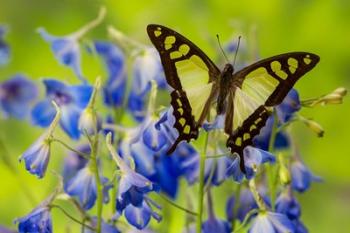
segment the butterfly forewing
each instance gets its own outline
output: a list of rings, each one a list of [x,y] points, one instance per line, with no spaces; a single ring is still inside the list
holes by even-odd
[[[175,149],[177,144],[183,140],[188,141],[193,138],[197,138],[198,134],[198,129],[205,119],[210,107],[211,102],[217,93],[217,80],[220,74],[219,70],[209,58],[196,46],[186,38],[174,31],[166,27],[158,25],[148,25],[147,30],[149,37],[159,52],[168,84],[175,90],[171,94],[171,104],[174,110],[173,113],[176,119],[175,126],[179,133],[179,136],[169,152],[170,153]]]

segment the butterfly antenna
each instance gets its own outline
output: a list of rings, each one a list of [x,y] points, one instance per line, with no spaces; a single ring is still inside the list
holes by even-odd
[[[238,51],[240,44],[241,36],[239,36],[238,39],[238,41],[236,49],[233,63],[233,68],[235,65],[236,59],[238,52]]]
[[[220,41],[218,33],[216,36],[218,41],[219,46],[227,62],[229,63],[229,60],[226,55],[222,47]]]

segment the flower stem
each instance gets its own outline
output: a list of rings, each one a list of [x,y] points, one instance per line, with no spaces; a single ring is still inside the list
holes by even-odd
[[[71,215],[65,210],[61,207],[58,205],[52,204],[48,206],[51,208],[56,208],[62,211],[64,214],[65,215],[73,221],[85,227],[91,229],[89,230],[95,231],[95,229],[94,228],[90,226],[85,224],[84,222],[77,219]]]
[[[79,151],[68,145],[68,144],[57,138],[53,138],[55,137],[51,138],[51,141],[60,143],[62,145],[73,152],[86,159],[89,159],[89,155],[80,151]]]
[[[237,228],[234,232],[233,230],[233,233],[237,233],[241,231],[247,224],[250,219],[253,215],[258,213],[258,210],[257,209],[253,209],[247,213],[243,221]]]
[[[260,210],[266,210],[267,208],[267,207],[264,201],[258,191],[256,187],[255,181],[253,177],[252,179],[250,179],[248,183],[249,185],[250,190]]]
[[[97,222],[96,231],[97,233],[101,233],[102,216],[103,202],[103,189],[102,184],[100,179],[100,175],[98,169],[97,155],[98,145],[98,140],[99,136],[97,133],[92,140],[91,151],[91,162],[93,163],[94,169],[93,168],[94,171],[96,183],[97,191]]]
[[[188,214],[195,215],[193,216],[198,216],[198,214],[197,213],[185,208],[186,207],[183,207],[177,204],[169,199],[164,195],[163,194],[159,194],[160,197],[173,206],[187,213]]]
[[[204,177],[205,163],[207,151],[208,141],[209,137],[209,133],[205,133],[206,136],[204,144],[202,153],[200,153],[200,162],[199,179],[199,183],[198,202],[198,209],[197,214],[198,212],[196,223],[196,233],[201,233],[202,223],[203,208],[204,190]]]
[[[234,199],[235,197],[235,203],[232,211],[233,211],[232,225],[232,230],[235,229],[235,222],[238,211],[239,206],[238,204],[240,200],[241,190],[241,185],[237,185],[235,192]]]
[[[72,36],[76,38],[78,40],[82,38],[86,33],[90,31],[94,28],[96,27],[102,22],[106,15],[106,6],[105,8],[104,6],[100,8],[98,15],[95,19],[89,22],[80,28],[79,30],[72,34]]]
[[[269,169],[268,170],[268,182],[270,194],[271,204],[272,208],[274,208],[274,205],[276,197],[276,178],[277,176],[275,167],[272,165],[267,165]],[[278,132],[278,116],[275,108],[273,112],[274,119],[271,132],[271,136],[270,138],[268,151],[272,153],[273,153],[274,149],[275,142],[276,140],[276,136]]]

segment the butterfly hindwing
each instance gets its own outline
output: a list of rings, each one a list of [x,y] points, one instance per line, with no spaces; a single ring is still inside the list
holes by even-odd
[[[266,107],[271,107],[280,104],[298,79],[313,68],[319,61],[319,56],[309,53],[301,52],[294,52],[280,55],[265,59],[251,65],[232,75],[234,80],[228,99],[228,110],[225,121],[225,131],[229,136],[227,142],[227,146],[231,149],[231,153],[235,152],[239,154],[241,158],[241,167],[244,171],[244,166],[243,150],[246,146],[251,145],[254,137],[259,134],[260,130],[264,126],[269,115],[269,112]]]
[[[166,77],[168,83],[174,90],[171,95],[172,99],[171,104],[174,110],[173,113],[176,119],[175,126],[179,133],[178,138],[168,153],[173,151],[178,143],[182,140],[189,140],[198,136],[198,127],[200,127],[208,113],[210,105],[217,92],[217,80],[220,74],[219,70],[209,58],[195,45],[187,39],[178,33],[166,27],[158,25],[148,25],[147,30],[149,36],[159,53]]]

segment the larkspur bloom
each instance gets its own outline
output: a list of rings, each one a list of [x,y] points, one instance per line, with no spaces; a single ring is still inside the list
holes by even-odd
[[[65,183],[70,179],[77,174],[77,172],[86,166],[88,162],[88,159],[80,155],[75,152],[70,152],[64,159],[63,169],[62,174],[64,182]],[[82,144],[76,148],[76,150],[89,156],[91,152],[91,148],[89,144]]]
[[[95,174],[92,170],[88,164],[87,166],[79,170],[75,176],[68,180],[64,187],[65,192],[71,196],[75,196],[78,197],[80,203],[85,210],[89,210],[94,206],[97,196],[97,187]],[[108,204],[109,200],[108,190],[113,187],[108,184],[108,179],[104,177],[100,177],[100,181],[103,187],[103,202]]]
[[[261,164],[266,163],[274,163],[276,159],[275,158],[272,154],[264,150],[250,146],[246,146],[243,151],[244,165],[245,172],[244,174],[240,166],[240,159],[238,156],[232,161],[230,166],[227,170],[228,175],[232,175],[234,180],[237,182],[241,182],[245,176],[248,180],[254,177],[257,170]]]
[[[6,116],[14,117],[20,119],[25,118],[28,114],[30,110],[30,104],[34,101],[38,94],[38,90],[34,83],[23,75],[17,74],[10,79],[0,83],[0,111]]]
[[[73,139],[79,139],[80,135],[80,132],[78,128],[78,122],[82,111],[88,105],[89,101],[92,91],[92,87],[88,85],[68,85],[64,83],[57,80],[51,79],[44,79],[43,82],[46,88],[46,98],[35,105],[32,111],[32,120],[33,124],[43,127],[47,127],[53,119],[54,115],[54,109],[50,104],[53,99],[60,107],[62,112],[62,117],[60,121],[60,124],[63,130]]]
[[[249,233],[295,233],[295,228],[293,224],[286,216],[282,214],[264,211],[261,211],[253,220],[251,227],[249,230]]]
[[[89,31],[93,28],[97,26],[103,19],[106,12],[105,8],[101,8],[101,9],[97,18],[79,29],[79,30],[75,32],[65,36],[54,36],[50,34],[43,28],[39,28],[38,31],[44,40],[51,45],[51,48],[54,54],[56,59],[58,60],[60,64],[70,67],[75,73],[79,79],[85,82],[86,81],[83,76],[81,68],[81,58],[79,40]]]
[[[36,142],[31,145],[28,150],[24,152],[19,159],[20,163],[23,159],[25,162],[26,169],[32,174],[34,174],[41,178],[44,176],[47,168],[50,157],[50,147],[52,134],[56,127],[59,121],[61,116],[61,112],[57,105],[54,102],[53,105],[57,112],[54,118],[51,123],[50,127],[38,138]]]
[[[3,38],[7,30],[8,29],[4,26],[1,26],[0,24],[0,66],[6,65],[9,61],[10,57],[10,48],[6,42],[4,40],[4,38]]]
[[[322,179],[312,174],[312,172],[298,159],[294,159],[291,164],[291,170],[292,184],[291,184],[293,189],[299,192],[304,192],[308,189],[309,189],[312,182],[320,182],[321,180]]]
[[[150,180],[133,170],[116,152],[111,143],[111,134],[109,133],[106,138],[107,144],[109,151],[120,170],[120,176],[117,200],[116,208],[118,216],[124,212],[124,214],[129,223],[139,229],[145,228],[152,217],[159,221],[161,220],[161,217],[153,210],[151,206],[158,208],[161,208],[147,197],[148,193],[156,190],[156,188]],[[131,157],[128,158],[132,159]]]
[[[294,196],[292,195],[291,190],[287,189],[281,192],[276,201],[275,206],[276,212],[284,214],[291,220],[294,220],[299,218],[301,213],[301,209],[299,204]]]
[[[38,31],[42,38],[47,42],[51,44],[51,49],[54,53],[55,57],[59,62],[61,64],[70,67],[75,73],[79,79],[84,80],[81,68],[81,62],[80,47],[78,39],[74,34],[65,36],[54,36],[50,34],[43,28],[39,28]]]
[[[131,89],[130,94],[128,98],[128,108],[136,120],[140,121],[143,120],[146,114],[145,107],[145,100],[147,95],[151,89],[151,81],[155,80],[159,88],[163,89],[167,87],[163,70],[157,51],[153,48],[146,49],[135,59],[133,67],[133,80]]]
[[[94,44],[97,53],[103,60],[105,64],[106,68],[108,72],[108,77],[107,81],[103,87],[104,103],[108,106],[115,107],[119,107],[123,104],[125,96],[127,76],[126,71],[125,56],[121,49],[115,45],[109,42],[97,41]]]
[[[233,219],[237,219],[242,222],[246,216],[250,211],[254,209],[258,209],[258,206],[250,190],[245,188],[240,191],[239,200],[240,201],[236,201],[234,196],[232,196],[227,200],[226,207],[226,216],[229,222],[233,222]],[[270,201],[264,190],[265,189],[260,188],[259,193],[262,198],[267,206],[270,206]],[[236,209],[236,205],[238,205],[237,211],[234,215],[234,209]]]
[[[19,233],[29,233],[27,232],[36,233],[52,233],[52,219],[49,206],[54,199],[56,193],[51,195],[46,199],[37,207],[31,211],[28,215],[24,216],[25,217],[17,218],[14,223],[18,223],[18,229]]]
[[[293,223],[295,227],[295,233],[308,233],[308,230],[301,221],[297,220],[294,220]]]
[[[24,217],[17,219],[16,222],[18,222],[18,229],[19,233],[26,233],[31,232],[36,233],[34,232],[43,233],[52,233],[52,221],[50,211],[48,207],[44,206],[45,207],[39,207],[33,210],[31,213]]]

